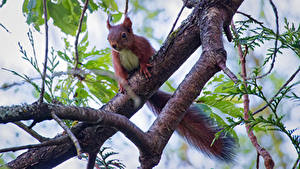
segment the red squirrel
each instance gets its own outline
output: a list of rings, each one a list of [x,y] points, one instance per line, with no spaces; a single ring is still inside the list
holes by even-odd
[[[147,68],[150,67],[149,60],[152,55],[154,55],[155,51],[148,41],[148,40],[143,37],[133,34],[132,28],[132,24],[131,20],[126,16],[123,24],[113,26],[109,24],[109,20],[107,20],[107,27],[109,30],[108,40],[112,48],[112,57],[115,73],[118,79],[120,91],[123,92],[124,90],[121,80],[127,82],[128,77],[128,73],[130,73],[134,70],[140,67],[140,72],[144,74],[146,78],[152,77]]]
[[[141,73],[145,75],[146,78],[150,78],[151,75],[147,68],[151,66],[149,62],[150,57],[156,52],[148,40],[143,37],[134,34],[132,28],[132,23],[129,17],[126,16],[122,24],[116,25],[111,25],[107,19],[107,27],[109,31],[108,40],[112,48],[112,58],[116,77],[117,76],[120,89],[124,93],[123,82],[127,83],[128,75],[138,68]],[[176,131],[185,138],[190,144],[194,145],[197,149],[201,150],[210,156],[214,156],[218,159],[228,162],[232,161],[234,156],[234,150],[236,147],[236,141],[229,135],[220,134],[222,135],[212,144],[216,134],[220,129],[203,111],[194,105],[192,105],[187,111],[186,115],[180,123]],[[171,95],[159,90],[146,102],[148,106],[157,116],[171,97]]]

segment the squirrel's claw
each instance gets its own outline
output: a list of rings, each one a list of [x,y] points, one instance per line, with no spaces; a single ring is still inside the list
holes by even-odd
[[[152,65],[150,64],[141,64],[140,67],[140,73],[143,74],[144,74],[144,75],[148,80],[151,76],[151,75],[149,71],[148,72],[148,67],[152,67]]]

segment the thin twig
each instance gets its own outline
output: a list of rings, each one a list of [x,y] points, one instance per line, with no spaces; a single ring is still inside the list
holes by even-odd
[[[35,77],[37,78],[32,78],[27,81],[26,80],[19,82],[9,83],[5,83],[0,86],[0,90],[7,90],[12,87],[16,86],[20,86],[24,84],[29,81],[36,80],[38,80],[42,78],[40,77]],[[2,68],[3,70],[7,70],[8,69]]]
[[[169,37],[172,32],[173,32],[176,25],[178,21],[178,20],[182,13],[185,7],[185,6],[184,4],[180,10],[180,12],[179,12],[175,21],[173,24],[173,25],[167,37]]]
[[[36,132],[33,130],[28,128],[28,126],[27,126],[21,122],[14,122],[15,126],[16,125],[24,130],[33,137],[37,139],[39,142],[43,142],[49,140],[49,139],[44,137],[40,135]]]
[[[51,111],[51,115],[54,120],[63,128],[70,138],[74,144],[75,148],[76,146],[77,154],[78,158],[81,159],[82,150],[78,140],[75,136],[71,131],[57,115],[56,117],[56,113],[55,115],[54,111]]]
[[[45,27],[45,50],[44,67],[42,77],[42,84],[40,96],[39,100],[39,104],[40,104],[44,101],[43,100],[45,89],[45,82],[47,66],[48,56],[48,30],[47,13],[47,0],[43,0],[44,17]]]
[[[61,136],[61,137],[54,139],[49,140],[38,144],[33,144],[21,146],[13,147],[8,148],[0,149],[0,153],[2,153],[12,151],[14,152],[19,150],[35,148],[44,147],[46,146],[59,145],[65,142],[68,138],[67,136]]]
[[[51,77],[53,78],[55,77],[59,77],[65,75],[72,75],[77,74],[83,76],[92,74],[108,77],[112,79],[116,79],[116,78],[113,73],[109,71],[101,70],[92,69],[90,70],[69,70],[66,72],[61,71],[59,72],[54,72]],[[16,86],[20,86],[28,82],[35,80],[39,80],[42,78],[40,77],[33,77],[35,78],[30,78],[27,80],[22,81],[18,82],[8,83],[4,83],[0,86],[0,90],[7,90],[12,87]],[[11,72],[11,70],[4,68],[1,69]]]
[[[288,84],[292,81],[299,72],[300,70],[300,65],[298,68],[292,75],[285,83],[272,98],[268,103],[267,101],[267,104],[258,110],[253,113],[253,115],[254,115],[262,111],[272,103],[275,99]]]
[[[260,157],[259,159],[260,155],[258,151],[257,154],[256,165],[256,169],[259,169],[259,161]]]
[[[300,158],[299,156],[294,164],[292,169],[296,169],[297,165],[298,166],[298,169],[299,169],[300,164],[299,163],[299,167],[298,164],[300,160]]]
[[[261,22],[252,17],[252,16],[240,11],[235,12],[238,13],[247,17],[248,18],[261,26],[263,26],[263,22]]]
[[[124,15],[125,13],[125,16],[127,16],[128,10],[128,2],[129,4],[128,0],[126,0],[125,9],[124,13],[125,11]]]
[[[218,65],[225,74],[236,84],[238,83],[238,79],[234,73],[228,68],[224,62],[220,62]]]
[[[250,128],[251,127],[250,124],[246,124],[245,126],[247,131],[248,136],[251,142],[256,149],[260,156],[261,155],[262,156],[264,160],[265,166],[268,169],[273,169],[274,165],[274,162],[268,151],[261,147],[258,142],[256,137],[253,132]],[[243,79],[243,83],[245,87],[246,88],[247,88],[247,84],[246,81],[247,77],[246,64],[246,50],[244,53],[240,44],[237,45],[238,49],[238,52],[240,57],[241,67],[242,65],[242,70],[241,74]],[[249,102],[250,102],[248,94],[244,94],[243,96],[244,108],[244,119],[247,120],[249,119]],[[234,32],[236,32],[236,30],[233,20],[231,24],[231,25]]]
[[[6,32],[11,33],[4,25],[0,23],[0,25]]]
[[[85,12],[87,9],[88,4],[89,0],[86,0],[84,6],[79,20],[79,24],[75,40],[75,71],[78,68],[79,60],[78,46],[78,42],[79,36],[81,32],[82,24],[84,17]]]
[[[271,73],[272,70],[274,66],[276,57],[277,56],[278,48],[279,31],[279,25],[278,16],[278,12],[276,7],[272,0],[269,0],[269,1],[271,5],[275,15],[276,25],[276,34],[274,48],[274,54],[273,56],[271,65],[267,73],[264,74],[260,76],[254,78],[258,79],[261,78],[262,78],[266,76]]]

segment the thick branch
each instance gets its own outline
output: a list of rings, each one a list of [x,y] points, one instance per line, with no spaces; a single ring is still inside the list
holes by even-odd
[[[169,37],[158,52],[152,64],[154,65],[151,70],[152,77],[150,81],[137,73],[129,80],[131,86],[135,93],[140,96],[140,97],[143,104],[180,66],[200,45],[199,31],[198,24],[196,19],[197,15],[194,11],[185,22],[183,22],[176,32]],[[30,157],[37,160],[26,165],[34,165],[30,167],[45,167],[43,166],[53,167],[59,164],[63,161],[76,155],[76,151],[71,142],[66,142],[63,147],[59,146],[49,148],[46,152],[42,152],[46,149],[35,149],[35,151],[30,150],[8,164],[11,166],[16,165],[25,166],[26,161],[21,160],[26,157]],[[84,151],[93,152],[94,148],[102,145],[104,141],[113,135],[117,131],[101,126],[91,126],[87,124],[81,124],[76,126],[77,132],[72,132],[76,135],[80,142],[85,142],[81,144]],[[142,106],[142,104],[137,107],[133,106],[133,102],[129,96],[125,94],[118,94],[101,109],[109,112],[113,112],[124,115],[129,118]],[[44,157],[43,161],[38,157],[34,156],[44,153]],[[55,153],[55,161],[51,158]],[[26,112],[23,116],[28,118]],[[16,115],[17,121],[21,119]],[[17,114],[21,114],[23,113],[14,112]],[[21,105],[19,108],[22,109]],[[60,112],[60,110],[55,112]]]
[[[231,19],[232,15],[223,9],[211,7],[206,10],[199,13],[200,25],[200,36],[203,43],[203,52],[200,58],[186,77],[177,89],[170,100],[169,100],[156,120],[149,130],[149,134],[154,141],[153,148],[155,153],[150,154],[142,153],[140,158],[141,164],[143,169],[149,169],[158,164],[162,152],[169,139],[183,118],[187,110],[199,94],[206,83],[212,77],[220,70],[220,64],[225,65],[226,61],[226,52],[223,45],[222,32],[224,23]]]
[[[36,104],[24,106],[27,109],[23,109],[21,114],[27,114],[27,116],[23,116],[23,118],[30,119],[34,119],[39,116],[38,120],[49,119],[51,116],[62,124],[62,121],[56,116],[57,114],[60,118],[84,121],[88,121],[94,123],[94,124],[99,123],[99,124],[115,128],[120,131],[136,145],[140,150],[145,152],[150,149],[150,141],[148,135],[146,134],[131,122],[130,122],[128,118],[122,115],[113,113],[106,113],[101,110],[97,110],[89,108],[83,108],[72,106],[56,105],[52,105],[44,103],[41,110]],[[14,115],[15,110],[21,112],[20,108],[15,106],[15,107],[9,109],[9,111],[1,111],[2,110],[8,110],[3,107],[0,107],[0,112],[2,118],[0,122],[9,122],[13,121],[10,115]],[[1,152],[10,151],[14,151],[23,149],[40,147],[44,146],[53,145],[47,143],[32,145],[0,150]],[[81,153],[81,149],[76,137],[69,131],[64,127],[67,132],[69,136],[73,138],[72,141],[78,146],[77,153],[79,154]],[[2,116],[4,113],[9,116]],[[58,112],[55,114],[52,112]]]
[[[133,102],[129,95],[125,94],[118,94],[109,102],[100,109],[107,112],[112,112],[123,115],[130,118],[143,104],[182,64],[200,45],[200,39],[199,35],[200,31],[198,25],[198,9],[194,9],[194,10],[187,20],[183,22],[181,26],[165,42],[154,58],[155,58],[151,64],[154,65],[150,71],[152,75],[150,80],[145,79],[144,77],[136,73],[129,79],[129,83],[132,89],[141,99],[141,104],[137,107],[135,107]],[[10,166],[18,166],[36,168],[48,168],[53,167],[70,158],[76,155],[76,150],[70,141],[58,146],[47,147],[36,149],[32,149],[21,155],[16,159],[8,164]],[[101,146],[107,139],[113,135],[116,131],[111,128],[100,125],[93,125],[86,123],[80,123],[71,130],[77,137],[85,152],[94,152],[95,147]],[[199,77],[201,84],[196,87],[198,88],[196,93],[200,94],[201,86],[214,74],[213,72],[219,70],[214,65],[208,69],[211,71],[211,76]],[[235,11],[242,1],[238,0],[232,2],[232,11]],[[28,156],[33,160],[29,163],[21,160]],[[207,65],[196,65],[194,69],[199,70],[203,70],[202,66],[209,66]],[[202,62],[206,63],[207,57],[202,57],[200,63]],[[217,54],[224,55],[223,51],[218,51]],[[68,118],[72,119],[74,115],[70,113]],[[27,114],[17,113],[15,114],[21,114],[27,118]],[[43,160],[39,157],[43,153]],[[173,107],[174,105],[170,103],[169,106]],[[62,111],[60,108],[57,115]],[[208,56],[211,56],[211,53],[207,53]],[[183,105],[182,111],[186,105]],[[34,117],[40,119],[40,117],[36,116]],[[186,86],[182,85],[183,89]],[[180,94],[179,97],[184,96]],[[191,98],[187,101],[190,102]],[[235,2],[240,2],[239,4]],[[83,119],[91,117],[86,117]]]

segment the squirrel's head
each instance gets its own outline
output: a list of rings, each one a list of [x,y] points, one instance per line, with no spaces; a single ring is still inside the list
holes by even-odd
[[[107,27],[109,31],[108,38],[107,38],[112,48],[117,51],[121,51],[123,49],[129,49],[134,43],[134,35],[132,31],[132,23],[129,17],[126,16],[122,24],[116,25],[112,25],[109,23],[109,19],[107,19]]]

